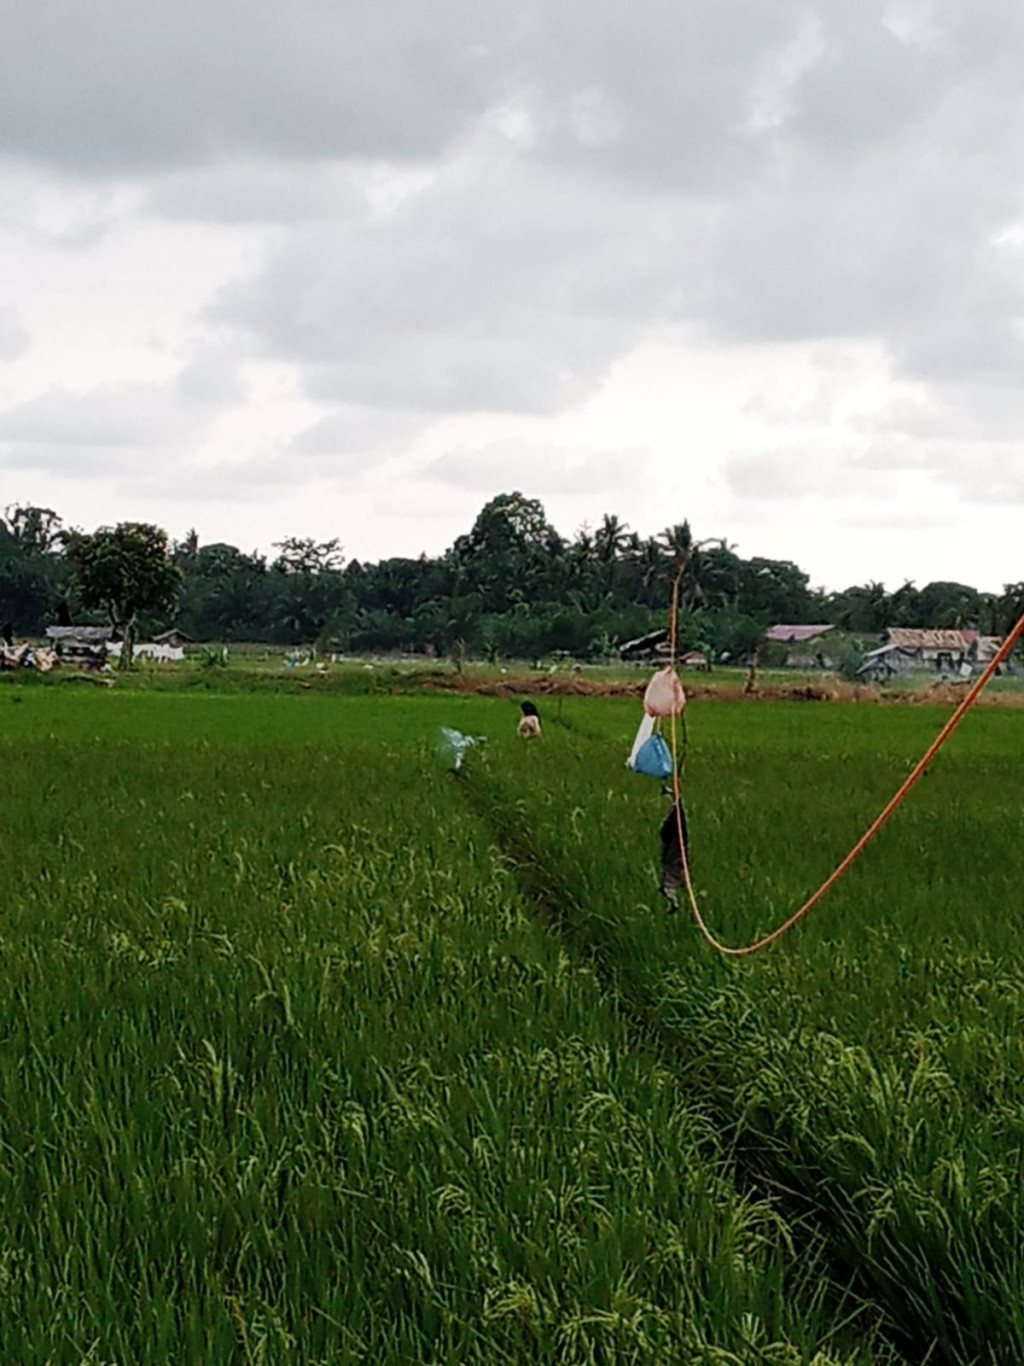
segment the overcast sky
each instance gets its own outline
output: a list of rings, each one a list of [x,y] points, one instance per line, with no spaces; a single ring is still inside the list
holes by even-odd
[[[515,488],[540,499],[563,535],[611,510],[644,535],[687,517],[698,536],[724,536],[743,553],[795,558],[819,585],[955,578],[989,590],[1024,577],[1024,9],[1019,0],[629,0],[175,0],[29,0],[6,5],[0,61],[0,503],[42,502],[83,528],[130,518],[254,549],[289,535],[338,536],[350,557],[441,552],[489,497]]]

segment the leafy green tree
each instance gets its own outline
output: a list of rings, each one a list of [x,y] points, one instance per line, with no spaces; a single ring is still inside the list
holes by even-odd
[[[68,556],[76,575],[80,599],[85,607],[104,610],[123,643],[118,667],[127,669],[132,661],[139,612],[169,612],[176,603],[182,573],[171,557],[166,533],[152,524],[124,522],[113,528],[102,527],[92,534],[73,533],[68,546]]]
[[[924,627],[939,629],[956,629],[975,626],[978,620],[980,605],[980,594],[974,588],[955,582],[936,581],[928,584],[921,590],[918,605],[921,619],[917,624]]]
[[[317,574],[328,571],[339,571],[344,562],[343,550],[337,537],[324,542],[317,542],[312,538],[290,537],[273,544],[281,552],[273,567],[288,573]]]
[[[11,505],[6,508],[2,523],[7,536],[24,554],[46,554],[63,547],[69,538],[59,515],[51,509],[28,505]]]
[[[840,643],[834,652],[836,657],[836,669],[843,678],[851,682],[856,682],[859,676],[859,671],[866,658],[864,650],[853,640],[845,640]]]
[[[764,617],[771,622],[798,623],[807,621],[810,601],[808,576],[792,562],[775,560],[762,557],[755,557],[743,563],[740,592],[737,605],[741,613],[753,617]]]
[[[1009,632],[1024,613],[1024,581],[1013,584],[1005,584],[1002,595],[998,598],[999,618],[999,628],[1001,632]]]
[[[184,542],[175,547],[174,559],[184,573],[177,620],[184,630],[198,640],[214,640],[275,639],[274,581],[261,554],[245,554],[227,543],[214,543],[200,547],[191,532]]]
[[[920,592],[909,579],[889,596],[887,618],[885,625],[904,627],[914,627],[920,624],[921,615]]]
[[[517,492],[502,494],[489,501],[481,511],[468,535],[458,538],[451,553],[466,579],[465,591],[479,592],[485,612],[506,612],[513,601],[512,590],[518,588],[527,602],[543,600],[546,589],[563,577],[561,564],[565,551],[565,543],[548,521],[542,503]]]
[[[714,632],[714,645],[724,662],[735,664],[744,662],[749,663],[755,651],[759,648],[767,624],[765,618],[757,619],[741,614],[726,614],[718,618]]]
[[[891,624],[895,624],[895,614],[909,615],[912,619],[898,624],[915,625],[920,624],[912,618],[917,610],[917,596],[911,585],[906,585],[891,597],[887,597],[884,584],[872,581],[865,585],[851,587],[830,599],[831,621],[846,630],[863,635],[877,634]]]
[[[69,570],[64,551],[67,535],[60,518],[53,510],[29,505],[14,505],[7,508],[0,520],[0,620],[10,623],[19,634],[41,634],[56,605],[66,595]]]

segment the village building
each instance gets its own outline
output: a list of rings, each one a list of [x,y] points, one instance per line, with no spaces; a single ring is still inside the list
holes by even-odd
[[[53,625],[46,628],[46,635],[62,662],[88,669],[101,669],[107,661],[108,647],[114,632],[110,626],[79,626]]]
[[[1001,641],[999,637],[984,635],[973,629],[931,629],[892,627],[887,630],[885,643],[867,654],[858,672],[859,676],[872,680],[883,680],[912,671],[969,677],[977,667],[984,667],[998,651]]]
[[[669,639],[669,631],[665,628],[660,628],[619,645],[619,655],[623,660],[641,663],[653,662],[667,656],[670,650]]]
[[[157,645],[178,649],[194,643],[192,637],[176,627],[152,636],[152,642]]]
[[[667,628],[659,628],[633,640],[626,642],[619,646],[620,657],[625,661],[652,664],[667,664],[671,658],[671,644]],[[676,664],[682,668],[690,668],[705,672],[710,671],[711,665],[705,653],[699,650],[688,650],[677,657]]]
[[[834,667],[834,662],[816,642],[827,633],[835,629],[832,624],[775,624],[767,629],[764,638],[766,642],[797,647],[788,653],[784,662],[786,667],[805,669],[826,669]]]
[[[679,666],[683,668],[691,668],[701,672],[710,672],[711,666],[709,659],[701,650],[691,650],[684,653],[678,660]]]

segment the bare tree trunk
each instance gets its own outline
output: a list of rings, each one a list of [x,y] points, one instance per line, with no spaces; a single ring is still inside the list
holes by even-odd
[[[757,682],[757,672],[759,659],[760,643],[754,647],[751,657],[750,665],[744,689],[744,694],[750,694],[755,691]]]
[[[136,620],[134,613],[124,624],[122,634],[122,647],[118,665],[119,671],[125,671],[131,667],[136,636]]]

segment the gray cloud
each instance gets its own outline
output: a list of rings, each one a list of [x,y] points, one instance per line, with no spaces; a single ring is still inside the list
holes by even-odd
[[[181,397],[191,403],[224,407],[235,405],[243,400],[245,393],[237,360],[214,349],[206,349],[192,357],[179,373],[176,380],[176,387]]]
[[[567,450],[538,447],[512,440],[491,442],[480,450],[461,447],[448,452],[419,471],[419,477],[482,493],[504,486],[527,487],[544,496],[567,494],[598,494],[621,487],[624,469],[633,479],[642,477],[646,464],[645,452],[635,449],[598,452],[583,455]]]
[[[161,424],[153,420],[158,414],[166,421],[168,409],[166,392],[159,386],[142,384],[80,393],[53,390],[0,414],[0,440],[27,445],[58,445],[113,448],[151,444],[161,430]]]
[[[120,0],[82,6],[73,0],[55,0],[46,6],[17,6],[8,19],[0,68],[0,119],[11,154],[80,173],[143,174],[254,156],[312,161],[352,157],[406,160],[432,157],[486,110],[526,91],[536,100],[538,136],[551,157],[614,165],[632,175],[719,178],[747,163],[750,153],[739,133],[748,114],[751,83],[802,23],[805,4],[784,0],[768,9],[758,0],[736,0],[717,6],[640,4],[627,9],[608,0],[553,0],[544,6],[445,0],[427,7],[414,0],[395,0],[385,8],[364,0],[337,7],[306,0],[284,7],[269,0],[252,0],[243,13],[223,0],[181,0],[172,14]]]
[[[83,392],[53,389],[0,413],[0,465],[10,468],[35,468],[76,473],[143,469],[155,454],[195,440],[216,414],[229,382],[214,363],[200,361],[185,368],[171,384],[138,383],[106,386]]]
[[[266,223],[285,224],[342,218],[365,207],[367,190],[362,182],[373,177],[359,176],[351,167],[337,163],[324,163],[313,169],[305,162],[243,159],[233,162],[163,173],[151,182],[143,202],[143,210],[158,218],[223,224]]]
[[[319,457],[357,456],[391,444],[412,433],[421,421],[420,414],[396,414],[369,409],[347,408],[330,412],[315,423],[299,432],[290,442],[290,450],[301,457]]]
[[[893,472],[902,471],[917,473],[953,490],[965,501],[976,504],[1018,505],[1024,502],[1024,440],[1018,437],[1016,444],[975,442],[968,444],[947,439],[917,440],[906,438],[876,447],[864,453],[854,463],[860,470]]]
[[[336,6],[301,0],[285,7],[268,0],[254,0],[243,9],[220,0],[182,0],[170,11],[114,0],[84,6],[73,0],[57,0],[44,6],[17,6],[8,14],[0,71],[0,120],[9,152],[70,170],[121,175],[207,163],[255,152],[308,159],[345,155],[418,156],[446,142],[495,79],[494,46],[509,19],[507,6],[483,7],[461,0],[428,7],[411,0],[397,0],[385,10],[367,0]]]
[[[555,411],[579,399],[641,335],[664,324],[689,320],[721,344],[855,336],[883,341],[903,375],[1011,384],[1024,358],[1019,318],[1024,312],[1023,249],[1004,233],[1022,213],[1019,140],[991,141],[992,105],[1019,120],[1024,101],[1008,71],[992,83],[950,11],[898,22],[880,2],[849,16],[823,5],[774,8],[739,3],[654,17],[652,27],[608,13],[584,27],[574,4],[554,5],[523,31],[508,66],[509,98],[467,126],[428,179],[392,212],[381,214],[348,199],[334,224],[291,234],[258,274],[224,291],[209,316],[247,331],[266,353],[301,364],[311,397],[424,410]],[[963,111],[963,84],[978,97]],[[999,5],[985,5],[997,33]]]
[[[779,502],[808,498],[844,498],[863,491],[863,479],[858,477],[852,459],[822,463],[820,444],[808,442],[803,444],[764,452],[737,452],[730,456],[725,465],[726,484],[733,495],[740,500]]]
[[[131,477],[123,486],[138,496],[185,502],[212,500],[226,500],[235,503],[251,503],[266,500],[268,493],[289,494],[294,491],[296,482],[294,469],[278,458],[260,457],[241,462],[219,461],[212,464],[202,464],[190,462],[149,466],[132,470]]]
[[[891,500],[907,497],[907,477],[918,480],[918,490],[930,483],[954,491],[966,504],[1016,504],[1024,502],[1024,444],[990,446],[947,439],[920,439],[896,432],[877,436],[859,449],[847,443],[837,451],[833,445],[828,462],[822,460],[820,440],[765,452],[733,454],[725,465],[726,484],[734,497],[744,502],[790,503],[794,500],[825,499],[853,505],[866,500],[880,506]],[[915,497],[915,512],[909,517],[912,524],[922,516]],[[905,514],[892,512],[897,522]]]
[[[917,389],[880,412],[851,419],[862,441],[830,440],[826,479],[819,446],[736,452],[726,471],[730,490],[751,503],[822,493],[845,497],[852,469],[916,473],[975,499],[1020,500],[1018,379],[1024,359],[1024,87],[1018,77],[1024,14],[1015,0],[867,0],[856,8],[809,0],[612,4],[607,0],[478,5],[466,0],[278,4],[183,0],[172,14],[125,0],[14,6],[0,54],[0,119],[13,189],[0,202],[0,221],[53,243],[84,246],[113,224],[127,236],[141,218],[205,232],[248,223],[263,255],[245,257],[199,319],[211,339],[170,386],[114,386],[83,395],[55,390],[0,415],[6,462],[106,460],[194,436],[218,409],[244,397],[232,349],[296,366],[306,394],[330,410],[289,444],[307,471],[350,470],[387,456],[418,427],[448,412],[557,412],[584,399],[621,356],[666,325],[719,345],[844,338],[870,340]],[[452,450],[423,475],[480,492],[533,456],[500,443],[479,452]],[[837,371],[777,415],[780,427],[811,429],[839,407],[845,376]],[[554,490],[581,476],[623,484],[611,467],[553,450],[536,467]],[[15,357],[28,343],[23,322],[0,310],[0,356]],[[46,187],[33,199],[22,192],[33,176]]]
[[[46,247],[84,253],[103,239],[118,222],[124,220],[133,209],[139,194],[133,189],[110,182],[68,178],[44,168],[25,166],[0,153],[0,229]]]
[[[209,311],[210,321],[249,333],[262,353],[301,364],[308,393],[321,401],[429,411],[478,410],[554,411],[581,396],[612,360],[635,342],[642,316],[657,307],[662,285],[658,269],[672,243],[663,223],[652,220],[646,199],[606,192],[595,201],[593,189],[538,167],[486,129],[443,165],[431,182],[383,214],[369,206],[358,218],[292,233],[257,275],[225,288]]]

